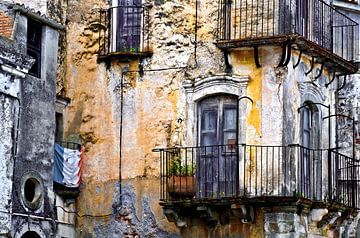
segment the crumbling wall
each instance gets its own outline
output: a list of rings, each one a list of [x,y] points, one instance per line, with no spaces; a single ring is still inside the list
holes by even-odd
[[[332,104],[332,91],[327,90],[324,83],[330,80],[326,69],[320,80],[314,82],[315,70],[307,77],[303,75],[310,67],[310,59],[304,55],[301,66],[292,69],[298,58],[295,52],[288,67],[277,68],[281,55],[281,47],[265,47],[260,49],[261,68],[256,67],[252,49],[234,51],[228,56],[232,69],[231,73],[226,67],[223,52],[214,44],[216,33],[218,10],[216,1],[199,1],[198,22],[198,42],[195,42],[195,1],[150,1],[150,42],[153,56],[138,60],[129,60],[122,58],[104,62],[97,59],[99,37],[103,38],[99,31],[103,26],[99,25],[99,9],[109,7],[105,1],[68,1],[67,16],[67,40],[66,75],[61,92],[72,100],[65,112],[65,139],[80,138],[86,148],[85,159],[83,163],[83,178],[80,196],[77,201],[78,214],[77,225],[77,235],[81,237],[103,237],[113,235],[128,237],[150,236],[176,237],[179,233],[175,226],[166,220],[159,205],[159,159],[157,154],[152,152],[152,148],[179,145],[193,146],[197,141],[192,137],[196,132],[196,119],[188,122],[195,117],[189,114],[184,85],[185,81],[194,85],[204,79],[228,74],[248,77],[247,88],[243,93],[253,99],[254,105],[248,106],[245,112],[247,143],[275,145],[300,143],[300,117],[297,110],[301,105],[303,99],[300,94],[316,91],[324,104]],[[219,228],[218,232],[225,235],[226,231]],[[326,141],[328,135],[324,134],[322,139]],[[123,121],[119,120],[123,109]],[[123,71],[124,67],[128,68],[130,72]],[[120,165],[120,145],[122,154]],[[326,124],[322,129],[327,132]],[[138,72],[141,67],[143,72]]]
[[[11,210],[11,199],[13,167],[13,161],[12,161],[14,149],[14,138],[13,138],[15,126],[15,116],[14,114],[15,110],[14,100],[10,98],[5,95],[0,91],[0,130],[2,135],[0,139],[0,164],[1,162],[0,177],[1,181],[0,188],[0,207],[1,211],[0,216],[1,221],[0,224],[0,236],[5,235],[10,233],[11,225],[11,218],[10,214]]]
[[[7,39],[0,37],[0,46],[1,50],[0,59],[1,64],[0,77],[0,129],[1,133],[0,144],[0,161],[1,165],[0,174],[1,181],[0,188],[0,236],[10,237],[12,230],[12,211],[13,202],[12,198],[14,169],[14,164],[16,160],[17,143],[19,132],[18,122],[20,114],[20,109],[21,105],[20,100],[20,82],[24,73],[31,65],[33,60],[25,56],[18,53],[13,47],[12,42]]]
[[[353,133],[353,121],[346,118],[338,117],[337,120],[337,135],[338,145],[343,153],[348,156],[353,157],[353,135],[355,136],[355,158],[359,158],[360,154],[360,92],[360,82],[359,84],[360,74],[356,74],[349,77],[343,89],[338,92],[338,102],[337,113],[349,116],[354,119],[355,125],[355,132]],[[338,84],[341,86],[343,79],[341,76]]]

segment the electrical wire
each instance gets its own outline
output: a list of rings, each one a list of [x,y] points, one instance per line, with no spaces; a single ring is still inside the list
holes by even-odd
[[[80,218],[84,217],[101,218],[106,218],[111,216],[116,215],[116,213],[112,213],[101,215],[84,214],[80,215],[78,212],[70,211],[66,210],[66,209],[60,206],[55,206],[55,208],[59,208],[65,212],[66,213],[70,214],[74,214],[78,217]]]
[[[126,73],[132,73],[149,72],[157,72],[161,71],[174,70],[180,70],[190,68],[187,66],[183,66],[181,67],[172,67],[164,68],[152,69],[136,70],[127,71]]]

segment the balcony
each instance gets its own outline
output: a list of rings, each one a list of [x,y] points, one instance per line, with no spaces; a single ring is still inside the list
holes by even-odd
[[[347,209],[360,209],[360,161],[341,154],[333,150],[318,150],[308,149],[298,145],[280,146],[237,145],[223,145],[196,147],[178,147],[153,150],[159,153],[160,159],[160,181],[161,189],[160,193],[161,203],[164,207],[175,206],[191,207],[195,204],[225,205],[242,204],[253,204],[262,205],[297,203],[301,201],[307,204],[315,204],[330,207],[335,206]]]
[[[359,25],[354,21],[321,0],[271,0],[267,1],[251,0],[240,0],[236,1],[228,0],[220,0],[218,12],[218,39],[217,44],[219,48],[226,49],[246,47],[255,47],[269,45],[277,45],[290,44],[295,49],[315,58],[318,63],[322,63],[329,67],[333,67],[342,74],[350,74],[356,72],[358,67],[352,62],[359,59]]]
[[[53,172],[53,187],[55,192],[59,195],[66,197],[72,198],[78,196],[80,192],[79,188],[80,182],[81,173],[82,155],[82,148],[81,144],[70,142],[61,141],[55,143],[55,155]]]
[[[99,32],[99,52],[98,59],[103,60],[115,58],[125,61],[138,58],[146,57],[151,55],[149,43],[149,7],[132,5],[130,6],[122,6],[112,7],[106,10],[100,10],[100,25],[104,26]]]

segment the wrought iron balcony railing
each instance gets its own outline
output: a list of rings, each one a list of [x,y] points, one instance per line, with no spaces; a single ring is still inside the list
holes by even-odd
[[[64,148],[75,150],[79,150],[80,152],[81,148],[81,144],[73,142],[63,141],[57,141],[54,143],[58,144]]]
[[[359,58],[358,40],[359,34],[359,25],[354,21],[322,0],[269,0],[265,1],[259,0],[219,0],[218,20],[218,39],[220,42],[229,41],[235,41],[250,42],[254,40],[261,44],[261,40],[275,40],[282,37],[295,38],[313,43],[329,52],[334,54],[348,61],[353,61]],[[301,41],[299,45],[301,48]]]
[[[130,5],[128,6],[122,6],[112,7],[106,10],[100,10],[100,24],[106,27],[101,30],[99,32],[99,58],[106,57],[110,55],[140,56],[149,53],[149,13],[148,8],[143,6]]]
[[[161,200],[166,202],[183,201],[202,201],[230,199],[255,199],[272,197],[293,198],[302,198],[318,202],[334,202],[353,208],[360,208],[360,162],[331,150],[316,150],[308,149],[298,145],[282,146],[227,145],[156,149],[160,156],[161,180]]]

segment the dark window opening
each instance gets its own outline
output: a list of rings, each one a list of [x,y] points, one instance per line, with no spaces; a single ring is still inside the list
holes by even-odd
[[[356,0],[341,0],[339,1],[346,2],[356,4],[359,2]]]
[[[40,238],[40,237],[36,232],[32,231],[30,231],[26,232],[23,236],[22,234],[22,238]]]
[[[55,137],[55,141],[63,141],[63,115],[60,113],[56,113],[56,122]]]
[[[306,102],[306,107],[302,108],[301,123],[301,131],[302,129],[301,138],[302,146],[303,146],[309,149],[315,149],[319,148],[320,144],[320,133],[319,112],[316,106],[311,102]]]
[[[25,182],[24,191],[25,197],[28,202],[33,202],[36,194],[36,190],[37,186],[36,181],[32,180],[34,179],[29,179]]]
[[[36,77],[40,78],[41,72],[41,51],[42,29],[42,25],[39,23],[30,19],[28,19],[27,36],[27,54],[35,59],[35,62],[32,67],[29,71],[29,75],[30,74]]]

